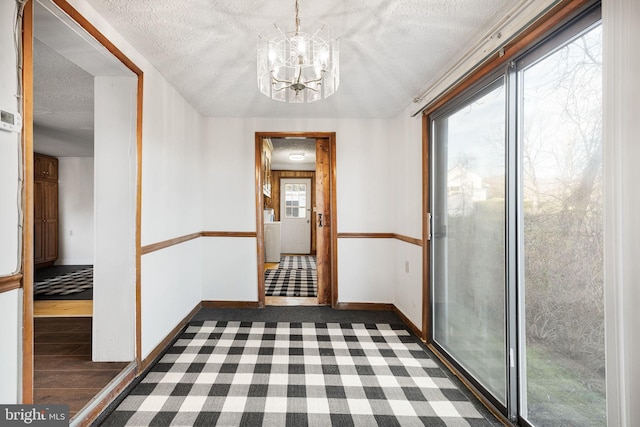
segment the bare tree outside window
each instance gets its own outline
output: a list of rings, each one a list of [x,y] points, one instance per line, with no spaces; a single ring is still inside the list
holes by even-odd
[[[526,417],[537,426],[587,426],[606,425],[604,351],[602,172],[602,100],[601,27],[596,27],[567,45],[523,71],[523,122],[522,161],[524,212],[524,292],[526,351],[524,355],[526,378],[526,398],[524,402]]]

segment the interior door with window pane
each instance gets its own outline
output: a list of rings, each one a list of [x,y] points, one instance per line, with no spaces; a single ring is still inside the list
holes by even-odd
[[[505,266],[505,176],[506,172],[505,147],[505,97],[504,78],[500,78],[481,91],[474,97],[434,120],[433,125],[432,204],[432,261],[433,341],[442,348],[483,387],[487,389],[501,404],[506,405]]]
[[[286,178],[281,180],[281,208],[280,212],[281,228],[281,252],[292,254],[309,254],[311,250],[311,179]]]

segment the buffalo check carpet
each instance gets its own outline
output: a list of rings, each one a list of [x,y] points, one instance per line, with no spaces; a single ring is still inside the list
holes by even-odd
[[[317,270],[305,269],[293,270],[295,269],[279,269],[265,270],[265,296],[312,297],[317,296]]]
[[[280,269],[311,270],[317,270],[316,261],[316,257],[311,255],[283,255],[280,260],[278,268]]]
[[[171,425],[190,426],[424,426],[493,426],[431,358],[422,345],[401,325],[358,323],[300,323],[278,322],[200,321],[191,323],[168,351],[102,424],[108,426],[167,426]]]
[[[271,297],[275,296],[284,297],[317,297],[317,273],[316,260],[315,256],[305,255],[283,255],[281,258],[277,269],[265,270],[265,295]]]
[[[93,289],[93,267],[87,267],[75,271],[62,274],[37,281],[33,284],[34,292],[34,297],[38,299],[50,296],[69,296],[89,290]]]

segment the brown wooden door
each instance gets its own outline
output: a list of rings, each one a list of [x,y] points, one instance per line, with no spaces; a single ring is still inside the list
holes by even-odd
[[[318,304],[331,304],[331,228],[330,207],[331,193],[330,178],[331,164],[330,141],[328,138],[318,138],[316,141],[316,213],[316,245],[318,292]]]
[[[44,248],[44,221],[45,217],[44,208],[44,181],[34,181],[34,228],[33,232],[34,244],[34,263],[37,264],[45,261]]]
[[[44,209],[45,213],[44,224],[44,261],[53,261],[57,259],[58,255],[58,183],[46,182],[44,184],[44,193],[45,205]]]

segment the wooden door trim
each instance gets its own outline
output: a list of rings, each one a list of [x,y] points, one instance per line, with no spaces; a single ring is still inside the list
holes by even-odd
[[[373,232],[341,232],[337,234],[337,238],[356,238],[379,239],[394,239],[418,246],[423,246],[423,240],[400,234],[396,233]]]
[[[336,134],[334,133],[329,137],[330,149],[330,201],[331,243],[330,253],[331,267],[331,284],[332,288],[331,299],[331,307],[336,308],[338,304],[338,268],[337,264],[338,256],[338,246],[337,242],[338,236],[337,214],[336,173],[337,168],[336,163]]]
[[[422,206],[423,213],[422,218],[422,238],[423,242],[422,259],[422,291],[423,295],[422,302],[422,332],[420,336],[425,342],[429,342],[431,338],[429,317],[430,309],[430,224],[428,216],[430,212],[430,159],[429,155],[430,151],[430,147],[428,121],[428,116],[423,115],[422,120]]]
[[[0,277],[0,293],[2,293],[21,288],[22,286],[22,274],[20,273],[11,275],[5,276]]]
[[[23,314],[22,351],[22,403],[33,403],[33,238],[33,173],[34,169],[33,148],[33,37],[34,33],[33,18],[33,0],[27,0],[23,15],[23,33],[22,37],[23,49],[23,69],[22,73],[23,83],[23,121],[22,144],[24,184],[22,194],[23,217],[22,252]],[[50,0],[59,8],[137,76],[136,131],[136,172],[135,259],[135,318],[136,338],[135,362],[139,369],[141,365],[141,222],[142,188],[142,140],[144,72],[79,12],[65,0]]]
[[[263,209],[264,203],[263,190],[263,179],[261,171],[262,163],[262,138],[276,138],[295,137],[315,139],[329,139],[330,153],[329,189],[331,234],[330,241],[330,256],[331,272],[330,276],[331,296],[331,305],[335,308],[337,304],[338,289],[337,278],[337,229],[336,166],[336,132],[255,132],[255,183],[256,231],[258,295],[258,307],[263,308],[265,304],[264,259],[265,254],[264,241],[264,218]]]
[[[198,232],[190,234],[181,236],[151,244],[141,247],[141,254],[144,255],[150,253],[183,243],[199,237],[202,235],[202,232]]]
[[[23,13],[23,40],[23,113],[22,153],[23,159],[23,183],[22,204],[23,208],[22,261],[23,306],[22,351],[22,403],[28,404],[33,402],[33,383],[34,365],[33,351],[34,347],[33,314],[33,291],[34,269],[33,265],[34,255],[33,239],[34,215],[33,194],[34,188],[33,117],[33,1],[27,1]]]

